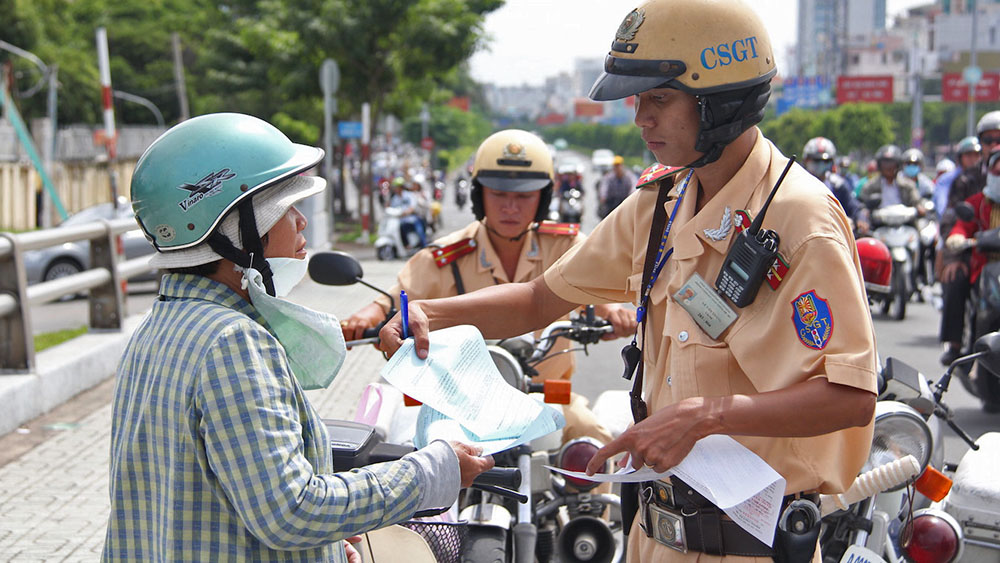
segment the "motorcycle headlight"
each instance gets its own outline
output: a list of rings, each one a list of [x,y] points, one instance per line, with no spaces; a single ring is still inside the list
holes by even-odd
[[[566,470],[578,472],[585,471],[590,461],[601,447],[600,443],[590,437],[584,437],[572,440],[563,445],[558,455],[557,466]],[[582,492],[589,491],[601,483],[566,476],[566,480]],[[607,473],[609,464],[607,460],[598,473]]]
[[[921,472],[929,462],[933,445],[933,440],[929,427],[917,411],[908,405],[893,401],[880,401],[876,404],[873,440],[869,457],[862,471],[864,472],[910,455],[914,456],[920,464]],[[900,489],[907,484],[904,483],[890,490]]]

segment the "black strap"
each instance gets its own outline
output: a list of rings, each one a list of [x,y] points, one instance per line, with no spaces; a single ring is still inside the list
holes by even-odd
[[[661,180],[654,211],[645,257],[641,288],[644,293],[652,276],[658,246],[661,240],[666,224],[667,215],[665,205],[670,191],[674,185],[673,177]],[[636,373],[630,393],[630,402],[633,418],[636,423],[641,422],[648,414],[647,406],[642,397],[644,365],[644,352],[639,358]],[[646,343],[646,328],[650,314],[648,301],[642,322],[642,334],[640,346],[644,348]]]
[[[457,291],[457,295],[461,295],[465,293],[464,284],[456,261],[452,261],[450,264]]]
[[[253,210],[252,198],[248,198],[238,204],[240,237],[244,248],[242,251],[217,229],[211,233],[207,240],[208,245],[219,255],[235,264],[247,268],[252,267],[261,273],[266,291],[271,296],[275,295],[270,267],[264,256],[263,246],[256,226],[256,222]]]

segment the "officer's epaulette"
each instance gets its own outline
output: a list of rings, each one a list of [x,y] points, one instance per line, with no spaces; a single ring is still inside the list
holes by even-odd
[[[432,248],[431,252],[435,263],[440,268],[450,264],[460,257],[475,251],[477,244],[475,239],[471,238],[466,238],[446,246]]]
[[[656,163],[649,167],[639,176],[636,188],[641,188],[645,186],[653,184],[666,177],[676,173],[683,169],[683,167],[672,166],[668,166],[658,163]]]
[[[559,223],[547,221],[542,221],[537,225],[536,232],[539,234],[543,234],[569,236],[575,236],[579,234],[580,230],[580,223]]]

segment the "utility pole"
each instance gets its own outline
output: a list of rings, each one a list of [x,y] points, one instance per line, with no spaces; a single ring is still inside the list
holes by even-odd
[[[374,203],[372,187],[370,151],[371,129],[370,104],[366,101],[362,106],[362,134],[361,157],[361,206],[362,232],[366,243],[371,232]]]
[[[980,70],[977,65],[977,4],[976,0],[969,0],[972,24],[971,35],[970,59],[969,66],[965,69],[964,78],[968,85],[969,90],[968,105],[967,126],[966,135],[971,136],[975,134],[975,116],[976,110],[975,89],[982,75]]]
[[[106,30],[103,26],[96,29],[96,38],[99,72],[102,89],[102,93],[105,141],[107,153],[107,163],[110,183],[112,204],[118,206],[118,192],[117,179],[114,169],[114,164],[116,160],[116,135],[110,75],[109,57]]]
[[[177,93],[180,112],[180,121],[186,121],[189,117],[189,111],[187,94],[180,38],[178,32],[172,32],[172,46],[174,67],[175,85]]]
[[[911,142],[912,146],[919,149],[922,148],[922,141],[924,136],[922,103],[923,101],[922,78],[922,51],[919,44],[919,33],[915,33],[913,37],[913,44],[910,51],[912,72],[913,90],[912,94],[913,96],[911,122]]]

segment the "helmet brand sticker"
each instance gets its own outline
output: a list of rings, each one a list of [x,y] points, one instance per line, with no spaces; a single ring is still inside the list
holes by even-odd
[[[644,21],[644,9],[636,9],[627,15],[620,25],[616,33],[616,39],[620,41],[630,41],[634,38],[639,28]]]
[[[188,197],[179,202],[179,206],[185,212],[204,198],[216,195],[221,191],[222,183],[237,176],[228,167],[215,172],[210,173],[194,184],[186,183],[176,187],[189,193]]]
[[[160,224],[155,227],[154,231],[159,239],[163,242],[168,242],[172,241],[175,237],[176,233],[174,229],[169,225],[165,224]]]
[[[793,313],[792,319],[799,339],[805,346],[817,350],[823,350],[831,338],[833,326],[833,320],[831,311],[827,301],[819,297],[814,289],[799,295],[796,299],[792,301]]]

